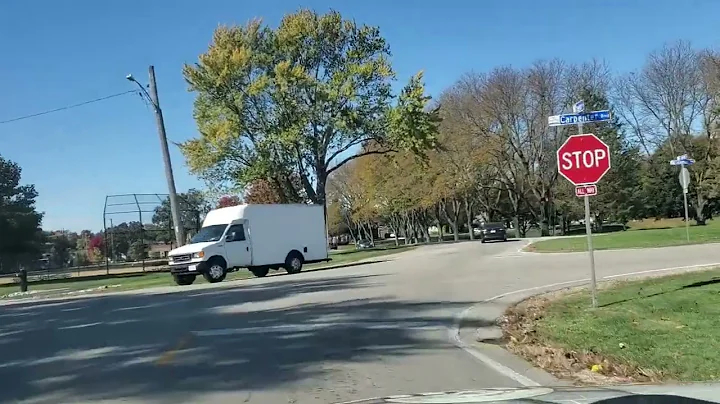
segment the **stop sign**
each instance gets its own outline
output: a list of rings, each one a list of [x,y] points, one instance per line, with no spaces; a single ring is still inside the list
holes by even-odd
[[[610,149],[605,143],[593,134],[571,135],[557,151],[558,170],[561,175],[575,185],[588,184],[593,184],[598,182],[609,170],[611,166],[610,161]]]

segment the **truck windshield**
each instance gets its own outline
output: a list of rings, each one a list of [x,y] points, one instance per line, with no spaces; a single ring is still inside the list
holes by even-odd
[[[226,224],[221,224],[219,225],[214,225],[203,227],[201,229],[195,236],[191,238],[190,243],[211,242],[220,240],[227,226]]]

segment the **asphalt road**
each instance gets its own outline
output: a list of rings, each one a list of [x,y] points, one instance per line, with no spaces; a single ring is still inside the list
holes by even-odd
[[[0,402],[54,403],[111,402],[138,403],[224,402],[245,403],[329,403],[396,394],[518,386],[518,382],[502,374],[453,345],[447,335],[458,313],[482,300],[518,290],[582,279],[588,275],[586,254],[519,254],[520,242],[503,243],[460,243],[427,247],[362,265],[215,285],[200,285],[61,301],[14,304],[0,307]],[[716,245],[597,253],[598,277],[676,266],[720,262],[720,252]],[[477,306],[477,315],[464,324],[470,328],[491,324],[493,312],[502,312],[503,303],[491,302]]]

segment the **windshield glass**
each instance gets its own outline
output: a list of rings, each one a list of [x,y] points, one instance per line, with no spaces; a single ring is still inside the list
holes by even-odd
[[[502,223],[486,223],[484,226],[485,229],[500,229],[504,228],[504,224]]]
[[[205,227],[202,227],[200,231],[191,239],[190,243],[211,242],[220,240],[228,224],[221,224],[219,225],[213,225]]]

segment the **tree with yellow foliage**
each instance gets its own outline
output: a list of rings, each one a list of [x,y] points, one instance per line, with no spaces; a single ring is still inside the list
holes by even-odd
[[[214,184],[225,184],[232,188],[242,188],[257,180],[269,180],[282,189],[293,191],[294,196],[303,195],[312,203],[325,204],[327,176],[360,157],[405,150],[420,154],[434,145],[437,126],[437,111],[426,109],[429,98],[425,93],[421,72],[413,76],[393,104],[392,84],[396,76],[389,62],[389,46],[376,27],[360,25],[334,11],[323,14],[305,9],[285,16],[275,30],[256,19],[243,26],[223,26],[216,30],[209,48],[194,65],[186,65],[183,72],[192,92],[196,94],[194,113],[200,136],[182,143],[181,148],[191,172]],[[378,147],[371,149],[361,147],[371,142]]]

